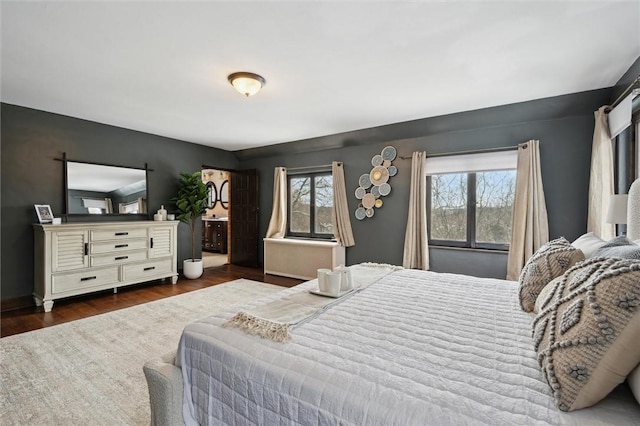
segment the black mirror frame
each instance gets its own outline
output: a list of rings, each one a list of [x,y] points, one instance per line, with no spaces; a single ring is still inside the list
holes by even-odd
[[[226,210],[228,209],[228,202],[229,204],[228,197],[228,180],[225,180],[221,185],[220,190],[220,194],[219,200],[222,207]],[[227,198],[226,200],[223,200],[223,194],[226,194]],[[227,187],[225,193],[225,187]]]
[[[215,183],[210,181],[206,183],[208,195],[207,198],[207,208],[209,209],[213,209],[219,201],[218,196],[218,191],[216,186]]]

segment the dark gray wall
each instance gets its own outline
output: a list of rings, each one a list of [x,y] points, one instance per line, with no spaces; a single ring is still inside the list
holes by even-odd
[[[62,163],[54,160],[66,152],[70,159],[143,168],[145,162],[154,170],[149,176],[149,211],[153,213],[174,195],[179,171],[198,171],[203,164],[222,169],[257,168],[260,176],[260,234],[265,235],[272,206],[273,169],[277,166],[296,167],[326,164],[336,159],[345,163],[349,208],[352,214],[357,204],[353,194],[360,174],[370,171],[370,158],[388,144],[396,146],[400,155],[408,157],[416,150],[426,150],[428,154],[516,145],[529,139],[540,139],[544,183],[547,194],[551,238],[563,235],[571,240],[585,231],[588,182],[594,110],[610,101],[613,95],[611,88],[389,125],[233,153],[162,137],[6,104],[1,104],[2,126],[1,217],[2,243],[1,300],[29,295],[33,289],[33,246],[31,225],[36,219],[32,204],[50,204],[56,217],[62,214],[64,203]],[[373,219],[358,221],[351,217],[357,245],[347,250],[348,264],[367,261],[401,264],[408,202],[410,160],[396,159],[399,174],[391,180],[393,190]],[[467,273],[492,277],[505,277],[506,254],[494,252],[430,248],[432,270],[437,271]],[[189,236],[185,225],[180,225],[178,246],[180,260],[189,256]]]
[[[143,168],[146,162],[153,171],[149,173],[149,211],[153,213],[163,204],[168,207],[170,198],[175,195],[180,171],[192,172],[199,171],[202,165],[206,164],[224,169],[235,169],[238,163],[233,153],[221,150],[158,136],[2,103],[1,108],[1,132],[2,148],[1,171],[1,299],[6,300],[29,295],[33,292],[33,238],[32,223],[37,222],[33,204],[50,204],[55,216],[62,216],[64,206],[63,163],[54,160],[66,152],[68,158],[75,160]],[[190,256],[190,239],[187,225],[180,224],[178,241],[179,261]]]
[[[273,170],[276,166],[297,167],[327,164],[334,160],[344,162],[349,207],[356,245],[347,249],[347,264],[369,261],[401,264],[408,207],[411,160],[396,159],[394,163],[400,172],[391,179],[392,193],[385,198],[383,208],[377,209],[374,218],[358,221],[352,216],[358,202],[353,195],[360,175],[371,170],[371,157],[379,152],[387,145],[395,145],[400,156],[409,157],[413,151],[424,150],[429,154],[498,147],[514,146],[530,139],[540,139],[543,182],[545,188],[551,238],[564,236],[572,240],[586,231],[587,201],[591,147],[594,123],[593,111],[609,101],[611,94],[610,88],[569,95],[419,120],[238,152],[241,168],[258,168],[260,176],[260,233],[265,236],[272,205]],[[502,278],[506,275],[506,254],[486,251],[430,248],[431,269],[440,272],[452,272]]]

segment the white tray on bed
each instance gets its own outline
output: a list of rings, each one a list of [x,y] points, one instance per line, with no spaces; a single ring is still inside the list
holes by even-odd
[[[339,298],[344,296],[354,291],[356,289],[354,288],[347,290],[341,292],[337,295],[332,294],[327,292],[323,292],[318,289],[310,290],[309,289],[309,293],[321,296],[333,298]]]

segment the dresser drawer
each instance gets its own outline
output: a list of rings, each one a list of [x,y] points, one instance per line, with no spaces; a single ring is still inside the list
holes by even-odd
[[[107,242],[91,243],[91,254],[112,253],[116,253],[124,251],[134,250],[147,249],[147,238],[143,239],[130,239],[119,241],[111,241]]]
[[[138,264],[123,265],[123,280],[129,280],[141,278],[146,276],[151,277],[160,274],[170,273],[172,270],[172,258],[160,260]]]
[[[110,230],[90,230],[90,239],[92,242],[97,241],[112,240],[116,240],[134,238],[147,238],[147,228],[127,229],[126,228],[120,229],[115,228]]]
[[[147,251],[145,250],[143,251],[134,251],[110,254],[108,255],[101,255],[91,256],[90,265],[92,267],[97,266],[110,265],[114,265],[136,261],[147,260]]]
[[[89,271],[55,274],[52,277],[52,293],[61,293],[74,290],[95,287],[110,284],[115,284],[119,282],[118,266],[112,268],[98,269]]]

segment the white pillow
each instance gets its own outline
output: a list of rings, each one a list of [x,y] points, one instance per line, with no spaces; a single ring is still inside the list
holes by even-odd
[[[607,242],[597,236],[593,232],[589,232],[581,236],[573,242],[571,244],[582,251],[586,259],[592,257],[594,252]]]
[[[627,379],[630,387],[637,401],[640,403],[640,364],[628,375]]]

